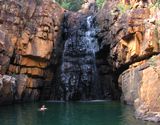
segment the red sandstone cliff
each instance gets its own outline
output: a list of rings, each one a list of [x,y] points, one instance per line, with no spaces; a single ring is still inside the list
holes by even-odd
[[[120,70],[125,72],[120,74],[119,79],[119,85],[122,90],[122,100],[129,104],[134,104],[136,111],[136,116],[145,120],[160,121],[160,105],[159,100],[160,94],[159,90],[160,82],[160,47],[160,13],[159,4],[157,1],[143,0],[120,0],[113,1],[109,0],[99,12],[97,18],[101,30],[99,34],[100,43],[105,46],[109,46],[110,52],[110,57],[109,59],[116,71]]]
[[[42,93],[42,87],[50,85],[53,75],[53,73],[49,67],[51,58],[53,51],[56,46],[61,32],[60,28],[63,17],[63,9],[58,5],[54,3],[50,0],[22,0],[24,1],[16,0],[2,0],[0,3],[0,75],[0,103],[12,102],[15,100],[38,100],[40,97],[40,93]]]

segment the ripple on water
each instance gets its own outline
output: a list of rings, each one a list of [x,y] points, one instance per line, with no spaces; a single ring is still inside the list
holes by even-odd
[[[142,121],[134,118],[134,112],[133,108],[129,106],[123,105],[118,102],[98,100],[89,101],[85,101],[85,103],[79,102],[71,102],[63,103],[65,102],[53,101],[51,100],[49,101],[37,103],[30,103],[13,105],[0,107],[0,125],[159,125],[159,123],[155,123]],[[38,111],[38,108],[43,104],[45,104],[48,109],[47,111],[43,112]]]

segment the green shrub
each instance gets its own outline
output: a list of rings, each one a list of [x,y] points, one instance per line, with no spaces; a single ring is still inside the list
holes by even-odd
[[[157,0],[154,5],[159,8],[160,8],[160,0]]]
[[[63,1],[61,4],[61,6],[65,9],[70,9],[71,4],[72,3]]]
[[[96,0],[96,3],[99,9],[101,8],[105,0]]]
[[[148,60],[149,65],[153,67],[156,67],[157,66],[155,57],[154,56],[152,57]]]
[[[123,14],[132,7],[129,5],[124,5],[123,3],[119,3],[117,6],[117,7],[120,11],[122,15]]]
[[[68,10],[75,11],[79,10],[83,2],[83,0],[52,0],[58,2],[62,7]]]
[[[156,7],[160,8],[160,0],[157,0],[155,3],[151,4],[151,8],[152,7],[158,8]]]

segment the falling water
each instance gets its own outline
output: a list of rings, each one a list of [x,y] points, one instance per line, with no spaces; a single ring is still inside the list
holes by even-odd
[[[96,85],[97,80],[96,79],[97,77],[95,53],[99,50],[96,37],[96,30],[94,22],[94,17],[92,16],[87,16],[89,17],[85,17],[86,22],[85,26],[81,24],[79,29],[74,31],[74,33],[68,37],[68,38],[65,42],[62,60],[61,73],[61,88],[63,95],[63,99],[66,100],[86,100],[95,98],[93,94],[97,95],[96,94],[94,89],[97,88]]]
[[[95,37],[96,33],[96,30],[94,26],[94,21],[93,23],[94,19],[93,21],[93,16],[89,16],[88,18],[87,16],[87,25],[88,31],[86,31],[84,39],[84,41],[87,40],[88,42],[87,43],[90,50],[90,52],[91,50],[94,56],[95,54],[99,49],[98,45],[97,40]]]

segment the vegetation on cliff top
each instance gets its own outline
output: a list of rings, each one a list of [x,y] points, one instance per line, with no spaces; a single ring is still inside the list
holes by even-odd
[[[96,0],[96,3],[99,9],[100,8],[102,7],[104,2],[106,1],[104,0]]]
[[[58,2],[63,8],[68,10],[75,11],[79,10],[82,4],[83,4],[83,0],[52,0]]]
[[[84,0],[52,0],[58,2],[62,7],[68,10],[75,11],[79,10],[81,7],[81,6],[84,2]],[[105,0],[96,0],[96,5],[97,3],[98,8],[101,8]]]
[[[155,6],[160,8],[160,0],[158,0],[155,2]]]
[[[118,3],[117,7],[119,10],[121,14],[127,13],[125,12],[131,8],[131,6],[130,5],[126,5],[121,2],[119,3]]]

